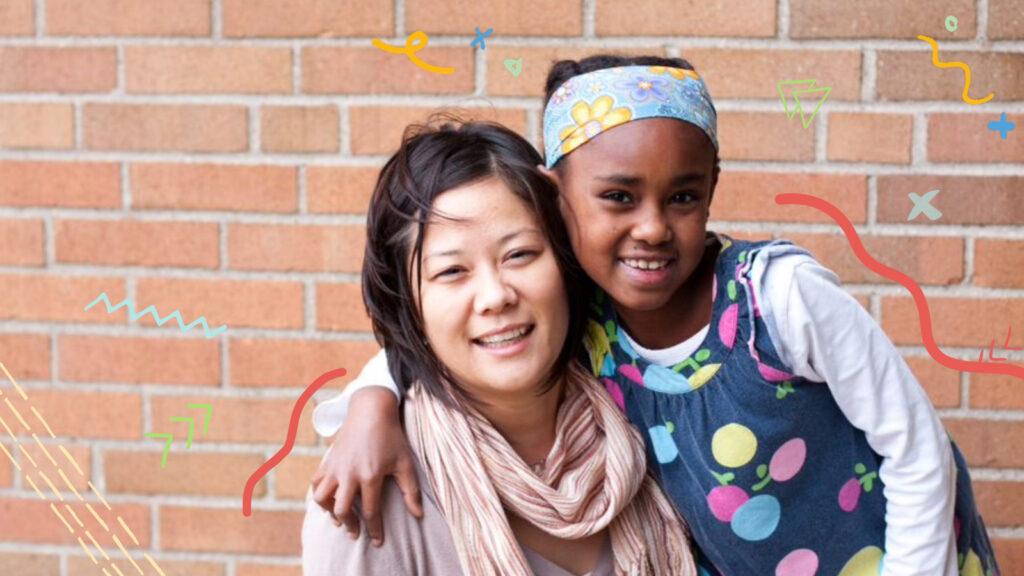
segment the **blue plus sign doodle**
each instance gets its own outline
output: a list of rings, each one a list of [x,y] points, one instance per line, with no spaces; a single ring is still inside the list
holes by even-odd
[[[479,27],[476,27],[475,30],[476,37],[471,43],[471,47],[476,47],[479,42],[479,44],[481,49],[486,49],[485,38],[491,35],[493,28],[488,28],[486,32],[481,33]]]
[[[1006,139],[1008,132],[1014,130],[1016,125],[1015,123],[1007,121],[1007,113],[1002,113],[999,121],[992,121],[988,123],[988,128],[991,130],[1000,132],[1001,139]]]

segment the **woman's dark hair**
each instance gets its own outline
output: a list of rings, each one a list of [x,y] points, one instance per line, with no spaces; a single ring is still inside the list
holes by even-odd
[[[561,60],[554,63],[549,70],[545,84],[545,107],[550,100],[555,91],[568,80],[576,76],[603,69],[637,65],[644,66],[660,66],[692,70],[696,70],[688,61],[682,58],[675,58],[656,56],[624,56],[609,54],[598,54],[578,60]],[[555,164],[554,169],[560,172],[564,165],[562,161],[570,155],[565,155]],[[714,168],[714,172],[717,176],[719,170],[719,158],[716,152]]]
[[[553,251],[567,291],[567,302],[570,309],[568,334],[543,391],[550,390],[575,358],[582,340],[588,282],[571,251],[567,232],[559,213],[556,185],[536,169],[543,159],[529,142],[504,126],[483,122],[462,122],[446,117],[447,121],[435,127],[436,121],[406,128],[400,148],[382,168],[368,210],[366,247],[362,271],[363,298],[378,343],[386,348],[390,373],[404,389],[419,380],[427,392],[454,407],[441,380],[455,381],[427,342],[419,296],[421,285],[421,256],[425,224],[432,217],[446,218],[432,209],[435,198],[449,190],[494,177],[503,182],[534,214]],[[454,391],[468,401],[478,400],[457,386]]]

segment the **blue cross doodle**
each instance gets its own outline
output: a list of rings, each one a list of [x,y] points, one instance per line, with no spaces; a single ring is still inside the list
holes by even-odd
[[[481,33],[479,27],[475,27],[475,31],[476,37],[471,43],[471,47],[476,47],[479,42],[479,44],[481,49],[486,49],[485,38],[491,35],[493,28],[488,28],[486,32]]]
[[[922,196],[912,192],[908,194],[909,198],[913,201],[914,205],[907,219],[909,221],[915,219],[917,215],[923,213],[932,221],[936,220],[942,216],[942,213],[936,208],[930,204],[931,200],[939,193],[939,190],[934,190],[926,193]]]
[[[992,121],[988,123],[988,128],[991,130],[1000,132],[1001,139],[1006,139],[1007,133],[1015,129],[1016,124],[1012,122],[1007,121],[1007,113],[1002,113],[999,121]]]

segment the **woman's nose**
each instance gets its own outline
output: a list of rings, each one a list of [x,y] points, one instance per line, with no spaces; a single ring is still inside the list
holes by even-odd
[[[495,270],[487,270],[478,274],[474,307],[476,313],[481,314],[499,312],[517,302],[517,294],[515,289],[503,279],[500,273]]]

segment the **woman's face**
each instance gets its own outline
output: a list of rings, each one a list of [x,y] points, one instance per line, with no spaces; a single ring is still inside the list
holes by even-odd
[[[655,311],[665,306],[698,265],[704,253],[706,227],[714,186],[714,149],[707,137],[699,128],[676,119],[650,118],[627,123],[600,134],[574,151],[563,161],[567,163],[560,178],[555,177],[561,191],[563,212],[575,254],[588,275],[621,306],[636,311]]]
[[[566,289],[552,249],[530,208],[499,179],[491,178],[444,192],[435,199],[434,211],[453,220],[436,216],[426,225],[422,250],[422,286],[420,294],[425,332],[431,347],[461,387],[482,400],[490,401],[537,390],[545,381],[563,347],[569,323]]]

